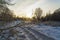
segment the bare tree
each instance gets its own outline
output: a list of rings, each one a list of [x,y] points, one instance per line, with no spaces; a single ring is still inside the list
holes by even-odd
[[[36,8],[35,13],[35,17],[38,21],[40,19],[42,12],[43,11],[39,8]]]

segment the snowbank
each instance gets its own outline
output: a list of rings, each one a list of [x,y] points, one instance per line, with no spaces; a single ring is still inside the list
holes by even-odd
[[[4,26],[0,27],[0,29],[4,29],[7,28],[12,27],[22,22],[20,21],[15,21],[11,22],[7,24]]]

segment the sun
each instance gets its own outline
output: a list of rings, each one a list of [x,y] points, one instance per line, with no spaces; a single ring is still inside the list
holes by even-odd
[[[26,17],[31,18],[32,18],[33,15],[30,13],[26,15]]]
[[[26,17],[30,18],[34,17],[33,16],[32,12],[33,14],[32,10],[27,10],[25,11],[26,13]]]
[[[26,15],[27,18],[32,18],[33,16],[33,11],[31,7],[24,9],[24,11]]]

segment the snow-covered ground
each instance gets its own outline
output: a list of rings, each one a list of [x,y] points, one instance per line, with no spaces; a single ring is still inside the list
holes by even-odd
[[[14,21],[12,22],[5,24],[7,25],[1,26],[0,25],[0,29],[3,29],[15,26],[20,23],[22,22],[20,21]]]
[[[22,26],[26,27],[30,27],[35,30],[49,37],[51,37],[57,40],[60,40],[60,27],[55,27],[49,26],[42,24],[36,24],[38,25],[34,24],[26,24]],[[5,25],[7,26],[1,27],[0,28],[0,29],[4,29],[10,27],[16,26],[18,24],[22,22],[23,21],[14,21],[12,22]],[[20,27],[16,27],[16,30],[15,28],[13,29],[18,31],[21,32],[22,28],[21,30]],[[6,35],[7,34],[9,35],[9,31],[8,33],[6,31]],[[1,35],[1,34],[0,33],[0,35]]]
[[[39,25],[35,25],[34,27],[30,27],[35,30],[36,30],[45,35],[49,37],[51,37],[57,40],[60,40],[60,27],[54,27],[41,24]]]

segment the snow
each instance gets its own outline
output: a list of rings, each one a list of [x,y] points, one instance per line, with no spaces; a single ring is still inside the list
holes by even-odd
[[[45,25],[41,24],[43,25],[36,25],[33,27],[31,28],[35,30],[36,30],[41,33],[49,37],[51,37],[55,39],[56,40],[60,40],[60,27],[54,27]]]
[[[51,37],[55,39],[56,40],[60,40],[60,27],[56,27],[48,26],[43,24],[39,24],[35,25],[34,24],[30,25],[24,25],[27,27],[31,26],[32,29],[36,30],[41,33],[49,37]],[[20,21],[13,21],[13,22],[6,24],[6,26],[0,28],[1,29],[5,28],[12,27],[22,22]],[[19,27],[15,27],[17,28],[14,28],[14,30],[19,31],[18,36],[23,35],[21,36],[25,35],[23,32],[22,34],[23,30]],[[2,37],[3,35],[7,38],[8,37],[10,32],[8,31],[10,30],[5,30],[7,31],[3,31],[2,35],[1,33]],[[16,39],[16,35],[15,37],[10,37],[11,40],[15,40]],[[6,38],[1,38],[1,35],[0,38],[0,39],[4,40]],[[6,34],[3,34],[4,33]],[[27,36],[28,35],[26,35],[26,36]],[[18,37],[18,39],[19,39],[19,38]],[[27,37],[27,39],[28,39],[28,38]],[[41,38],[41,40],[42,40],[42,39]]]
[[[0,27],[0,29],[3,29],[15,26],[20,23],[22,22],[20,21],[15,21],[8,23],[4,26]]]

